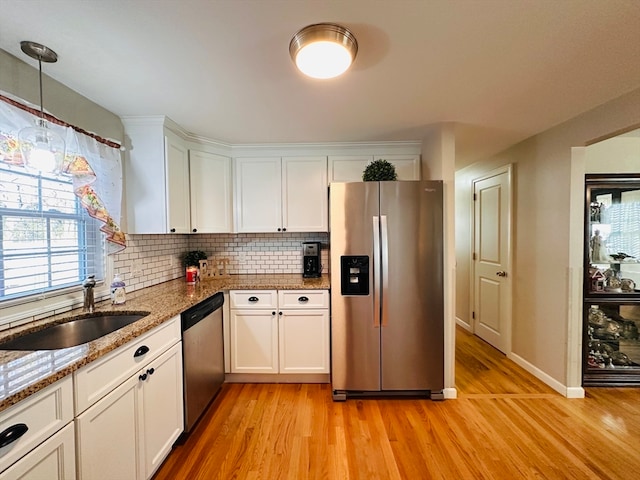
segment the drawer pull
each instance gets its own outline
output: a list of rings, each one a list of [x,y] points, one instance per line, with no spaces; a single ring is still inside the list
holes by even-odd
[[[144,381],[147,379],[147,373],[144,373],[139,376],[139,380]]]
[[[248,301],[254,303],[259,301],[259,298],[255,296],[253,296],[248,298]]]
[[[150,376],[151,375],[155,372],[154,368],[151,368],[147,370],[147,374]]]
[[[309,301],[309,298],[305,296],[302,296],[298,298],[298,301],[302,303],[305,303]]]
[[[134,354],[134,358],[137,357],[141,356],[149,352],[149,347],[145,345],[142,345],[136,350]]]
[[[19,423],[11,426],[6,429],[0,433],[0,448],[4,447],[12,443],[17,440],[28,431],[27,425],[23,423]]]

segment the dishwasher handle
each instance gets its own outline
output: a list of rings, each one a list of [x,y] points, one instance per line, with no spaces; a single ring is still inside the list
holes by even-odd
[[[181,319],[182,331],[185,331],[203,319],[222,307],[224,303],[224,297],[222,292],[218,292],[212,297],[204,301],[182,313]]]

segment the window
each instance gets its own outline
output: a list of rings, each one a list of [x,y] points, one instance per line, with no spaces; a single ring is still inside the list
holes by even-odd
[[[41,175],[32,173],[23,168],[0,163],[0,301],[37,294],[42,294],[70,286],[78,286],[87,275],[94,274],[97,280],[104,279],[104,237],[100,232],[98,222],[89,216],[74,193],[72,178],[66,175]]]

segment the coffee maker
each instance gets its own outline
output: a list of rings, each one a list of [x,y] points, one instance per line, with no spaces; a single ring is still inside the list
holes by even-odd
[[[321,276],[321,269],[320,242],[303,242],[303,278],[316,278]]]

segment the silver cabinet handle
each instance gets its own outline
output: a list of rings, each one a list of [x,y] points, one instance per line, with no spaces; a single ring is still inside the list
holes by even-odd
[[[505,277],[507,276],[507,272],[503,271],[499,271],[495,274],[500,277]]]

